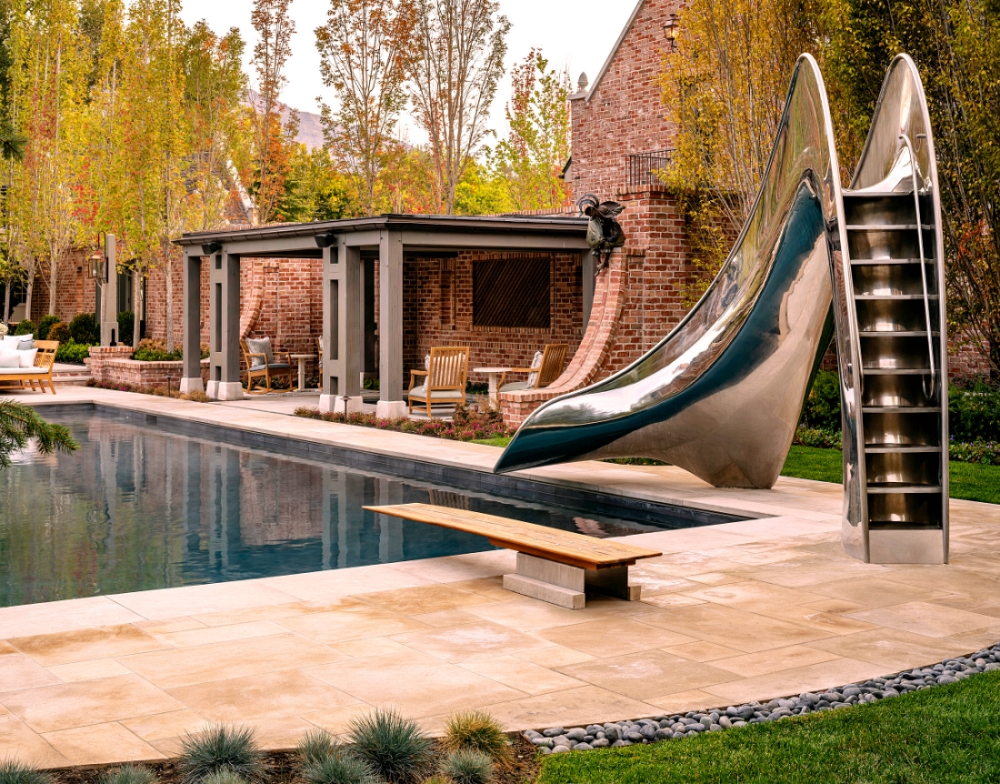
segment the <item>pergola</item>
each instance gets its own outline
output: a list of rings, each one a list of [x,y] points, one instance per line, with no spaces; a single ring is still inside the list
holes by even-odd
[[[184,313],[184,374],[181,391],[206,391],[210,398],[225,400],[240,399],[240,263],[243,258],[321,258],[323,286],[323,339],[321,411],[361,411],[361,376],[363,368],[365,310],[363,257],[377,257],[379,265],[379,417],[402,417],[407,413],[403,397],[403,266],[405,257],[474,250],[576,252],[583,254],[584,314],[585,320],[593,298],[592,258],[585,240],[587,222],[586,218],[502,216],[494,217],[434,216],[389,214],[375,217],[184,234],[176,243],[183,247]],[[210,373],[207,390],[203,389],[200,369],[201,267],[206,257],[210,266]]]

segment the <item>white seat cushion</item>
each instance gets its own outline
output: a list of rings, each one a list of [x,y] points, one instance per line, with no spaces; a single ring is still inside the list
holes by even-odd
[[[0,375],[15,375],[38,374],[43,375],[47,373],[47,371],[41,368],[36,367],[24,368],[20,368],[18,367],[14,368],[0,367]]]
[[[431,395],[431,401],[444,400],[464,400],[464,393],[458,390],[434,390]],[[427,399],[426,383],[412,389],[409,393],[410,399],[417,398],[423,400]]]
[[[263,368],[265,365],[265,357],[267,365],[273,365],[274,361],[270,339],[268,336],[260,339],[256,339],[246,338],[246,344],[251,354],[264,354],[266,357],[255,356],[251,357],[251,369]]]
[[[525,381],[526,382],[515,382],[507,383],[498,388],[500,392],[504,392],[522,390],[530,388],[532,385]]]

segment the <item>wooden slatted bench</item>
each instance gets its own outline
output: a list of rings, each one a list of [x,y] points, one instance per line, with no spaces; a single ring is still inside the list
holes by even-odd
[[[539,525],[466,510],[418,503],[388,506],[364,506],[369,511],[483,536],[493,545],[517,551],[517,573],[504,575],[504,587],[509,590],[571,609],[583,609],[587,592],[603,594],[634,601],[639,599],[640,586],[628,584],[628,567],[640,559],[661,556],[661,552]]]

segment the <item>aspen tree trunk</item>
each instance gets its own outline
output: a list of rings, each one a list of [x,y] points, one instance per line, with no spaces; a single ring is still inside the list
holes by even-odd
[[[34,284],[36,269],[36,262],[33,260],[29,270],[26,288],[26,297],[25,301],[26,309],[25,318],[30,320],[32,307],[33,293]]]
[[[57,278],[58,268],[58,250],[54,242],[50,246],[50,264],[49,287],[49,296],[48,315],[56,315]]]
[[[136,268],[133,272],[133,306],[134,316],[133,339],[133,348],[138,349],[141,337],[141,325],[144,309],[144,304],[142,296],[142,277],[140,268],[137,264]]]

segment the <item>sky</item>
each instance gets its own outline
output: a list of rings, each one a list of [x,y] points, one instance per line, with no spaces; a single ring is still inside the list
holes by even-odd
[[[510,66],[522,60],[533,47],[540,48],[553,67],[568,69],[574,89],[579,75],[583,71],[593,80],[610,52],[635,5],[634,0],[500,0],[500,10],[512,23],[508,37],[507,72],[492,108],[492,127],[502,135],[505,131],[504,107],[510,94]],[[332,103],[332,92],[322,84],[313,30],[323,23],[329,0],[292,0],[291,13],[297,27],[292,45],[293,54],[287,69],[289,81],[282,94],[282,101],[297,110],[318,113],[317,95]],[[250,21],[253,0],[188,0],[183,5],[182,17],[188,25],[204,18],[215,32],[223,33],[237,26],[247,44],[245,71],[253,77],[249,61],[256,38]],[[421,143],[421,134],[404,117],[402,134],[409,142]]]

